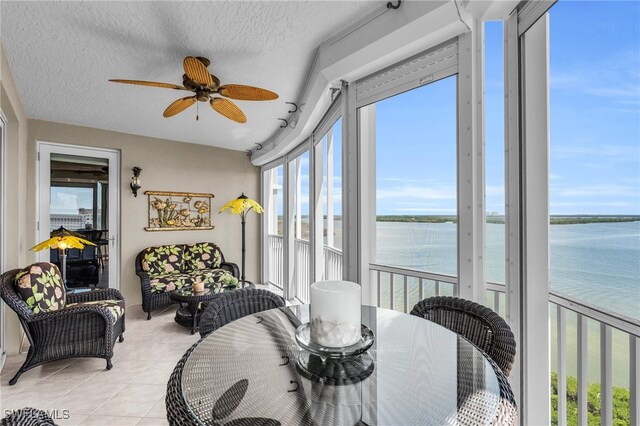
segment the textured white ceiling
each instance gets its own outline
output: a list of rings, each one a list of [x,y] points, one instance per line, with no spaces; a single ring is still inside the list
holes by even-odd
[[[385,5],[380,1],[296,1],[132,2],[12,2],[2,0],[0,7],[0,26],[2,41],[29,118],[39,119],[240,150],[248,149],[274,134],[280,126],[277,117],[287,118],[289,107],[285,102],[296,102],[318,45],[368,12]],[[212,62],[209,70],[223,82],[253,85],[274,91],[280,95],[279,100],[268,102],[235,101],[246,114],[248,121],[245,125],[235,123],[221,116],[204,103],[200,103],[200,120],[195,122],[196,108],[192,107],[179,115],[166,119],[162,117],[163,111],[172,101],[190,92],[108,83],[109,78],[147,80],[182,84],[182,60],[187,55],[208,57]]]

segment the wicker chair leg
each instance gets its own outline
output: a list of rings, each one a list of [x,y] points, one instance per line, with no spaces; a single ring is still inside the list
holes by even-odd
[[[12,386],[16,384],[19,378],[19,377],[27,370],[23,368],[25,367],[21,367],[12,379],[10,379],[9,384],[10,385]]]
[[[106,370],[110,370],[112,369],[112,365],[111,358],[110,358],[106,360]]]
[[[149,311],[147,316],[147,320],[150,320],[151,318],[151,311]]]
[[[123,333],[121,333],[118,340],[119,340],[120,344],[121,343],[125,340],[124,339]]]

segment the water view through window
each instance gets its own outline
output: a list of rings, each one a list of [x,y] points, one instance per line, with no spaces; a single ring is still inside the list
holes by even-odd
[[[640,6],[639,2],[559,2],[550,10],[550,234],[551,290],[632,318],[640,319],[640,192],[640,35],[639,30]]]

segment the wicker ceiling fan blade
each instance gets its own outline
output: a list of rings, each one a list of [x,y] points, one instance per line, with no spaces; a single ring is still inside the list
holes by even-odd
[[[167,107],[163,114],[164,117],[167,118],[175,115],[183,111],[192,105],[196,102],[196,96],[190,96],[192,97],[187,97],[179,99],[175,101]]]
[[[108,81],[113,82],[127,84],[146,86],[153,87],[165,88],[179,90],[190,90],[185,87],[173,84],[158,82],[145,81],[133,80],[115,79],[111,79]]]
[[[232,102],[226,99],[218,98],[214,98],[209,101],[213,109],[222,115],[230,119],[239,123],[246,123],[247,119],[243,112]]]
[[[222,85],[217,92],[223,96],[238,100],[261,101],[266,101],[278,99],[278,95],[271,91],[257,87],[235,84]]]
[[[200,60],[195,57],[189,56],[184,59],[183,64],[184,69],[186,74],[190,79],[199,84],[205,86],[209,86],[213,84],[213,80],[206,67]]]

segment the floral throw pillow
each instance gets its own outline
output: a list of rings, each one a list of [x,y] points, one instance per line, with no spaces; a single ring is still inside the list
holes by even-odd
[[[142,269],[153,276],[180,272],[184,269],[183,246],[181,245],[165,245],[161,246],[151,247],[146,249],[142,259]]]
[[[222,261],[222,254],[219,248],[215,244],[209,243],[198,243],[187,246],[186,251],[187,264],[186,265],[187,269],[193,270],[212,269],[219,268]]]
[[[20,271],[16,277],[16,289],[19,295],[32,310],[36,314],[44,312],[56,311],[65,307],[65,290],[61,275],[57,266],[53,264],[44,262],[34,264]]]

